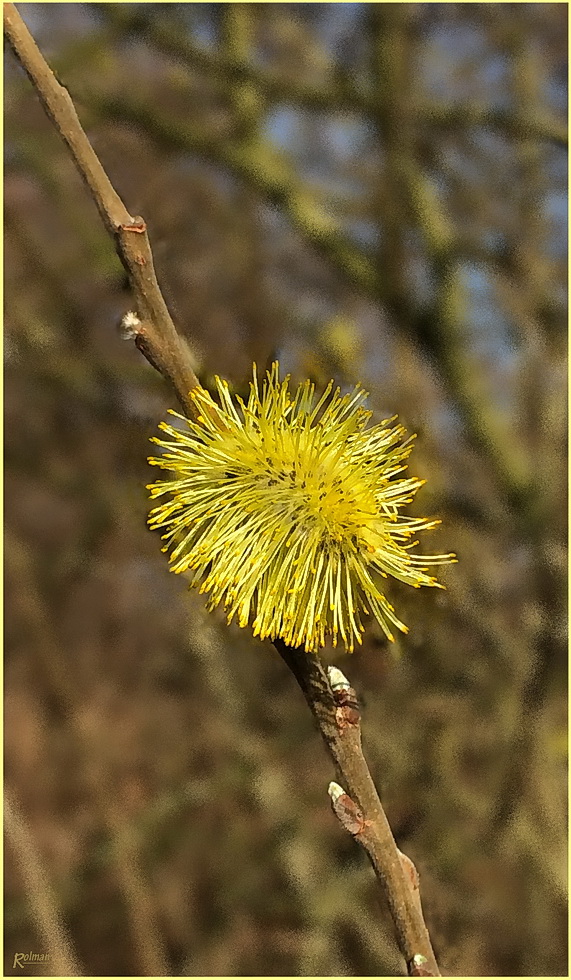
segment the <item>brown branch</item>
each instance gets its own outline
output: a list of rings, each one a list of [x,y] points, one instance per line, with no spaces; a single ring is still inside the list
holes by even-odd
[[[384,891],[395,927],[399,947],[406,961],[409,975],[421,956],[430,975],[440,975],[426,926],[422,916],[418,892],[411,881],[410,862],[406,857],[406,870],[396,843],[362,751],[360,716],[352,691],[348,686],[335,693],[317,655],[308,653],[303,647],[293,648],[286,646],[281,639],[275,639],[274,645],[300,686],[335,765],[338,777],[349,800],[345,826],[365,848]]]
[[[11,47],[36,88],[45,110],[69,148],[76,165],[92,194],[106,228],[113,237],[120,258],[128,274],[137,301],[137,313],[124,318],[124,328],[153,366],[172,383],[185,410],[192,414],[193,404],[187,393],[198,384],[168,311],[155,276],[144,219],[131,216],[116,193],[85,135],[68,92],[57,81],[13,5],[7,3],[4,8],[5,31]],[[309,654],[303,648],[291,649],[276,639],[275,646],[300,685],[343,782],[349,794],[349,808],[357,807],[363,815],[362,826],[358,819],[356,836],[365,848],[385,892],[395,926],[398,941],[410,975],[440,975],[421,912],[417,891],[410,881],[410,871],[403,868],[402,860],[362,752],[359,713],[355,706],[334,692],[317,656]]]
[[[144,220],[130,215],[111,183],[82,128],[69,93],[57,80],[42,55],[14,5],[10,3],[4,5],[4,29],[6,37],[16,57],[28,75],[48,116],[67,145],[78,171],[89,189],[105,226],[111,236],[120,259],[128,275],[135,299],[139,323],[135,341],[137,346],[154,367],[173,385],[180,402],[187,414],[193,414],[194,408],[188,392],[199,384],[190,364],[188,350],[177,333],[156,279],[151,251]]]

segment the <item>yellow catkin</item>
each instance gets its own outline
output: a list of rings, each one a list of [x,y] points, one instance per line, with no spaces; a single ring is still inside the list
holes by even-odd
[[[148,486],[153,501],[166,494],[167,500],[150,511],[150,528],[162,529],[172,571],[189,574],[190,584],[209,594],[209,606],[225,605],[229,623],[236,617],[241,627],[250,624],[256,636],[282,639],[290,645],[317,651],[328,635],[352,652],[363,631],[361,613],[373,613],[388,638],[393,640],[392,627],[407,631],[384,594],[384,580],[391,576],[414,587],[440,586],[428,572],[432,566],[454,561],[454,555],[421,556],[412,553],[417,533],[439,524],[433,519],[403,517],[399,511],[410,502],[424,481],[403,474],[414,442],[394,418],[367,428],[371,413],[361,406],[367,395],[359,386],[344,396],[330,384],[318,400],[309,381],[299,386],[294,394],[289,389],[289,376],[280,381],[277,361],[260,385],[255,370],[247,404],[232,398],[226,381],[216,378],[219,406],[204,389],[194,389],[193,400],[203,412],[195,422],[173,412],[178,424],[158,426],[166,436],[152,440],[163,452],[148,462],[170,472],[169,478]]]

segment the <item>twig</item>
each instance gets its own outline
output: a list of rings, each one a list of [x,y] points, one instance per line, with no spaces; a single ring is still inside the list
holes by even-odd
[[[130,315],[127,325],[138,347],[163,376],[171,381],[185,410],[190,414],[195,409],[187,393],[199,383],[188,362],[156,280],[144,219],[131,217],[109,181],[80,124],[69,94],[56,80],[12,3],[4,6],[5,31],[10,45],[29,76],[49,117],[66,143],[81,175],[89,187],[108,232],[113,236],[119,256],[128,274],[137,302],[137,314]],[[335,694],[319,659],[302,648],[292,649],[276,639],[275,646],[301,687],[345,787],[350,795],[350,804],[359,808],[364,817],[356,836],[366,849],[386,895],[394,923],[400,948],[406,960],[409,976],[420,969],[428,975],[440,975],[420,908],[418,897],[403,868],[402,861],[361,749],[359,710],[339,691]]]
[[[188,392],[199,384],[190,364],[189,354],[173,323],[157,281],[145,221],[140,217],[130,215],[108,178],[81,125],[69,93],[57,80],[42,55],[14,5],[10,3],[4,5],[4,31],[11,48],[28,75],[48,116],[67,145],[78,171],[88,186],[106,228],[112,237],[119,257],[127,273],[136,302],[139,325],[134,339],[137,346],[149,361],[173,386],[186,413],[193,415],[194,408]]]
[[[409,867],[406,871],[362,751],[361,740],[360,713],[352,690],[347,682],[334,690],[317,655],[308,653],[304,648],[290,648],[277,638],[274,644],[280,655],[295,677],[312,712],[333,761],[349,802],[346,827],[366,849],[376,874],[384,890],[395,926],[399,946],[405,958],[410,976],[416,957],[421,956],[432,976],[440,975],[426,926],[422,916],[417,890],[411,886]]]

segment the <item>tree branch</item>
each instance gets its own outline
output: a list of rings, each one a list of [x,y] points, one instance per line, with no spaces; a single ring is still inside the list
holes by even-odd
[[[423,957],[430,975],[440,976],[428,933],[421,913],[417,890],[412,886],[409,859],[404,857],[405,868],[362,751],[360,714],[348,683],[335,693],[317,655],[309,653],[303,648],[290,648],[280,639],[275,639],[274,645],[285,663],[294,675],[311,710],[336,769],[340,783],[353,804],[357,806],[357,823],[348,828],[366,850],[386,896],[395,927],[398,942],[410,976],[419,956]],[[359,822],[359,811],[363,818]]]
[[[177,24],[158,17],[150,17],[144,10],[100,4],[94,4],[102,16],[125,33],[140,33],[159,50],[180,62],[201,70],[227,87],[245,83],[255,86],[266,99],[319,111],[349,111],[376,117],[385,110],[378,92],[355,84],[349,74],[342,77],[332,71],[330,80],[325,84],[300,81],[255,65],[235,53],[213,52],[198,44],[190,35],[188,30],[181,30]],[[567,127],[556,118],[546,113],[504,110],[472,101],[445,104],[434,100],[411,102],[410,110],[416,122],[437,126],[444,129],[480,126],[501,132],[515,139],[529,138],[551,142],[564,148],[568,145]]]
[[[81,126],[69,94],[56,80],[13,5],[4,6],[5,31],[12,49],[29,76],[49,117],[68,146],[76,165],[92,194],[106,228],[112,236],[136,297],[138,315],[129,316],[128,324],[137,345],[158,371],[171,381],[186,412],[194,410],[187,392],[199,383],[189,365],[156,280],[144,219],[129,215],[97,158]],[[406,872],[361,749],[360,718],[355,706],[341,702],[339,692],[335,693],[317,656],[309,654],[303,648],[292,649],[276,639],[275,646],[301,687],[352,803],[364,816],[354,835],[365,848],[385,892],[394,923],[400,948],[406,960],[409,974],[414,976],[424,964],[428,975],[440,975],[415,890]],[[298,200],[289,183],[279,170],[265,178],[265,190],[282,201],[299,219],[316,224],[316,232],[325,248],[345,251],[350,247],[329,220],[320,214],[308,215],[303,200]],[[247,159],[242,164],[247,176],[255,161]],[[355,256],[351,250],[345,257],[351,265]],[[364,272],[363,261],[359,255],[359,266]]]
[[[63,920],[55,891],[31,831],[22,815],[14,794],[9,788],[5,786],[4,795],[4,823],[7,842],[12,848],[24,882],[24,887],[33,916],[34,924],[47,949],[51,970],[55,971],[54,975],[66,976],[70,977],[83,975],[83,971],[76,957]]]

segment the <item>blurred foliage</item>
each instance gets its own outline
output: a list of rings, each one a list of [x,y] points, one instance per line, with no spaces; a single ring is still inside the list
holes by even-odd
[[[254,359],[263,366],[277,355],[295,379],[365,383],[377,418],[394,415],[419,434],[411,471],[428,479],[417,507],[443,517],[442,529],[423,540],[426,550],[458,552],[460,563],[443,571],[447,593],[393,591],[411,634],[390,648],[374,627],[354,656],[334,656],[363,698],[366,753],[399,845],[419,866],[425,912],[444,974],[566,976],[566,189],[566,4],[32,4],[20,11],[75,103],[89,137],[129,210],[147,219],[160,283],[205,384],[218,372],[243,389]],[[9,55],[5,87],[6,772],[87,975],[382,975],[402,972],[388,916],[366,858],[330,813],[326,792],[331,770],[302,698],[272,646],[226,624],[167,569],[158,538],[146,531],[149,438],[174,397],[115,325],[131,304],[124,275],[93,205],[24,75]],[[6,849],[6,976],[16,950],[44,950],[16,854]]]

